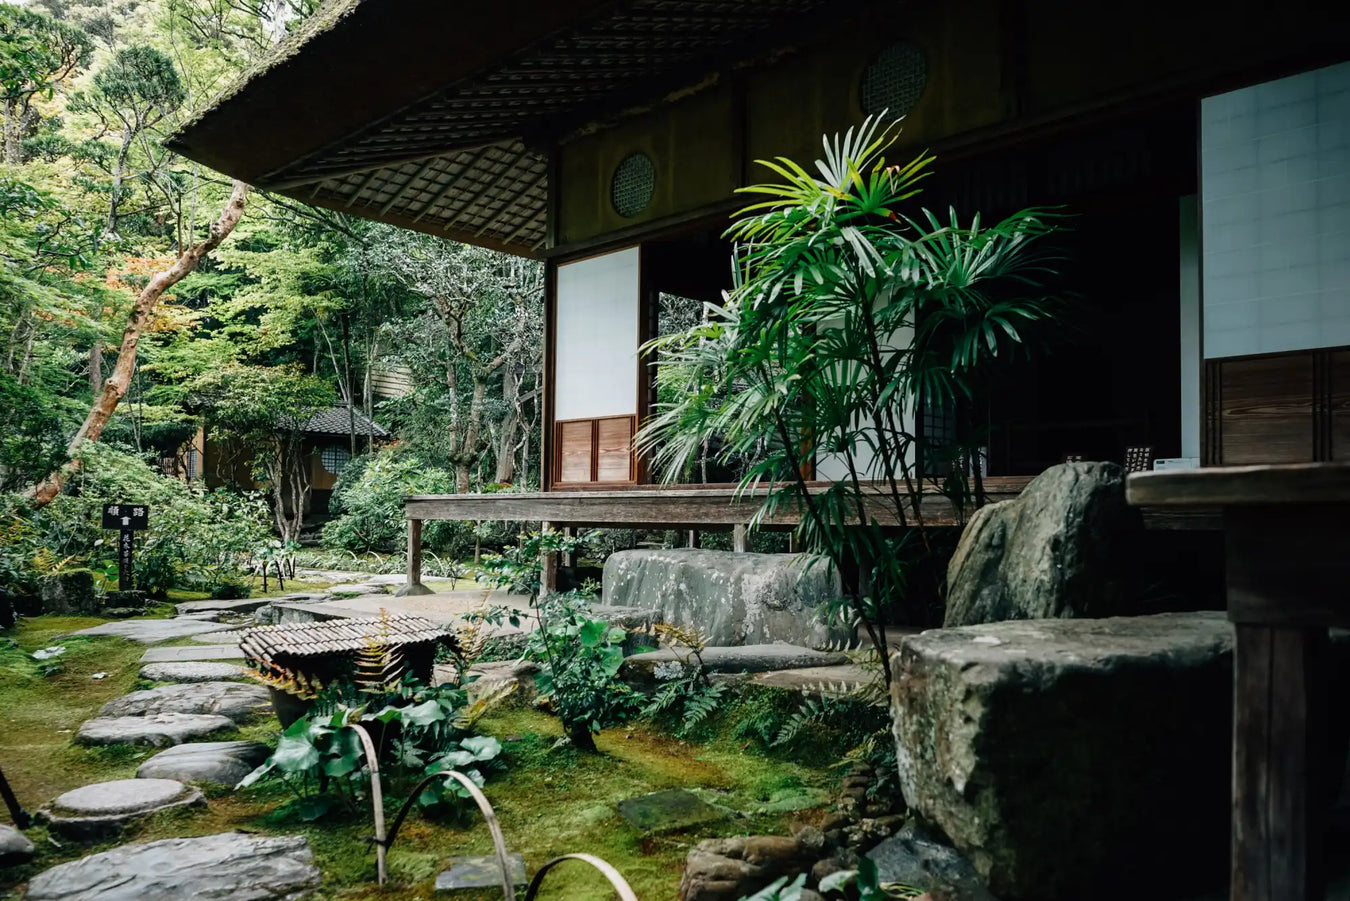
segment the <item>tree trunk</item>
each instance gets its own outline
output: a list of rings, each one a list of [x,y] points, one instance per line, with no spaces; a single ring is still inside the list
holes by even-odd
[[[21,139],[22,124],[20,120],[19,103],[13,98],[4,100],[4,143],[3,148],[5,163],[10,167],[18,165],[22,162]]]
[[[512,482],[515,476],[515,454],[520,422],[520,380],[515,370],[507,366],[503,372],[503,401],[507,411],[500,425],[499,436],[496,451],[496,463],[494,482],[501,484]]]
[[[124,180],[126,165],[134,135],[130,128],[125,128],[123,132],[121,145],[114,164],[110,194],[108,216],[103,237],[111,239],[117,236],[117,227],[122,185]],[[236,190],[240,182],[235,182]]]
[[[66,453],[67,461],[61,468],[51,473],[28,492],[28,496],[37,507],[45,506],[57,496],[68,479],[79,472],[82,464],[76,455],[82,443],[97,441],[127,390],[135,367],[139,339],[163,293],[194,270],[203,258],[214,249],[231,233],[242,217],[249,186],[236,180],[229,199],[219,218],[212,224],[207,239],[190,246],[170,267],[155,274],[141,291],[130,314],[111,376],[105,381],[84,422],[69,443]]]
[[[598,749],[595,743],[593,735],[588,726],[581,724],[570,724],[567,729],[569,739],[577,750],[585,752],[598,753]]]

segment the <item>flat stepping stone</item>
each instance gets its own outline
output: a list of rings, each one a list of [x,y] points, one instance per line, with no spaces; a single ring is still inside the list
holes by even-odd
[[[164,663],[149,664],[141,668],[139,675],[141,679],[154,682],[188,683],[226,681],[242,681],[250,678],[245,668],[234,664],[206,661],[198,662]]]
[[[855,664],[846,664],[838,666],[811,667],[763,672],[752,676],[749,681],[754,685],[808,694],[836,697],[845,695],[870,682],[873,677],[866,668]]]
[[[249,599],[205,600],[183,602],[176,604],[176,612],[181,615],[209,612],[220,613],[226,612],[243,613],[249,613],[269,603],[273,599],[267,598],[247,598]]]
[[[8,825],[0,824],[0,866],[12,866],[21,864],[31,859],[36,851],[34,844],[16,828]]]
[[[153,756],[139,767],[136,774],[137,779],[170,779],[185,782],[206,782],[234,786],[269,757],[269,748],[262,743],[245,741],[225,741],[221,742],[193,742],[172,747]]]
[[[218,645],[178,647],[150,647],[141,658],[140,663],[185,662],[231,660],[243,660],[243,654],[238,644],[222,644]]]
[[[215,714],[227,717],[237,724],[270,711],[270,697],[263,685],[234,682],[203,682],[170,685],[134,692],[106,703],[100,711],[101,717],[132,717],[165,714]]]
[[[236,625],[232,625],[230,631],[203,633],[192,636],[190,640],[203,644],[219,644],[223,642],[237,642],[241,640],[246,630],[240,628]]]
[[[170,779],[128,779],[94,784],[66,792],[36,814],[53,831],[68,838],[88,841],[117,835],[130,822],[153,813],[177,807],[206,804],[201,790]]]
[[[752,673],[813,667],[838,666],[849,662],[844,655],[785,644],[766,644],[729,647],[706,647],[700,656],[706,671],[718,673]],[[665,649],[632,655],[623,661],[622,675],[631,678],[656,678],[659,666],[664,669],[688,659],[692,663],[698,660],[683,649]]]
[[[318,888],[322,880],[306,838],[299,836],[265,836],[225,833],[197,838],[164,840],[147,843],[127,845],[60,865],[41,873],[30,882],[25,898],[29,901],[202,901],[206,899],[237,901],[290,901]]]
[[[217,715],[175,713],[144,716],[101,717],[89,720],[81,725],[75,737],[75,743],[85,745],[134,744],[167,747],[229,729],[235,728],[236,724],[228,717]]]
[[[190,619],[133,619],[107,623],[70,633],[79,636],[114,636],[149,644],[188,637],[209,632],[220,632],[237,629],[234,625]]]
[[[631,825],[645,832],[660,832],[680,829],[726,818],[728,813],[712,806],[684,788],[656,792],[619,802],[617,809],[621,816]]]
[[[360,583],[351,583],[335,585],[327,589],[326,593],[329,595],[348,594],[384,594],[383,586],[365,582]]]
[[[450,868],[438,875],[433,889],[437,892],[442,892],[501,887],[500,867],[495,855],[482,856],[462,856],[449,858]],[[508,860],[512,885],[525,885],[527,881],[525,861],[521,854],[510,854]]]

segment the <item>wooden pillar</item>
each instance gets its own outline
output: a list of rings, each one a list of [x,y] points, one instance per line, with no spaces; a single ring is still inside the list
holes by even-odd
[[[699,548],[701,543],[701,538],[699,530],[688,530],[687,535],[687,548]]]
[[[406,558],[407,564],[407,584],[397,592],[397,596],[424,595],[433,593],[422,583],[422,521],[418,519],[408,518],[408,545]]]
[[[557,553],[549,553],[543,555],[541,562],[541,582],[539,596],[541,600],[558,589],[558,566],[559,562]],[[552,524],[548,522],[541,522],[541,533],[552,533]]]
[[[1231,901],[1321,901],[1325,894],[1324,845],[1328,799],[1326,696],[1328,634],[1325,628],[1286,627],[1240,623],[1236,624],[1232,859]]]
[[[564,567],[571,568],[576,566],[576,555],[570,551],[562,555],[561,564]],[[576,534],[576,528],[569,526],[563,528],[562,532],[565,538],[570,539],[574,539]]]
[[[739,553],[745,553],[749,551],[749,540],[748,527],[742,524],[738,524],[733,527],[733,551]]]
[[[802,546],[796,530],[794,529],[789,535],[789,545],[788,549],[789,553],[802,553]]]

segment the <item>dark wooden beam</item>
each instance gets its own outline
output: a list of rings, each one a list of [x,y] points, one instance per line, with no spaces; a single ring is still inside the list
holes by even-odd
[[[474,169],[487,153],[490,145],[481,148],[473,154],[472,158],[456,173],[448,177],[428,203],[422,207],[412,221],[414,223],[418,222],[434,208],[464,176]]]
[[[542,171],[538,173],[521,188],[514,192],[506,199],[500,203],[492,216],[485,217],[485,224],[474,235],[481,235],[497,223],[502,215],[509,212],[512,206],[542,182],[547,176],[547,167]],[[536,216],[526,220],[533,221]],[[514,237],[515,232],[510,236]]]
[[[461,206],[451,219],[446,222],[444,228],[448,230],[455,226],[466,212],[470,211],[475,205],[495,187],[497,179],[510,173],[514,168],[528,153],[528,149],[522,148],[505,165],[501,172],[490,176],[481,188]]]
[[[403,184],[385,205],[381,207],[381,213],[388,213],[407,192],[414,182],[424,177],[437,160],[436,156],[424,162]]]

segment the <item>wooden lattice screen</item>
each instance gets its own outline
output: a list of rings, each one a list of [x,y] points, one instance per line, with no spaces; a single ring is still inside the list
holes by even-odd
[[[600,483],[613,484],[632,484],[636,479],[636,469],[632,446],[636,423],[636,415],[558,421],[555,425],[555,446],[552,471],[554,484],[562,486]]]

